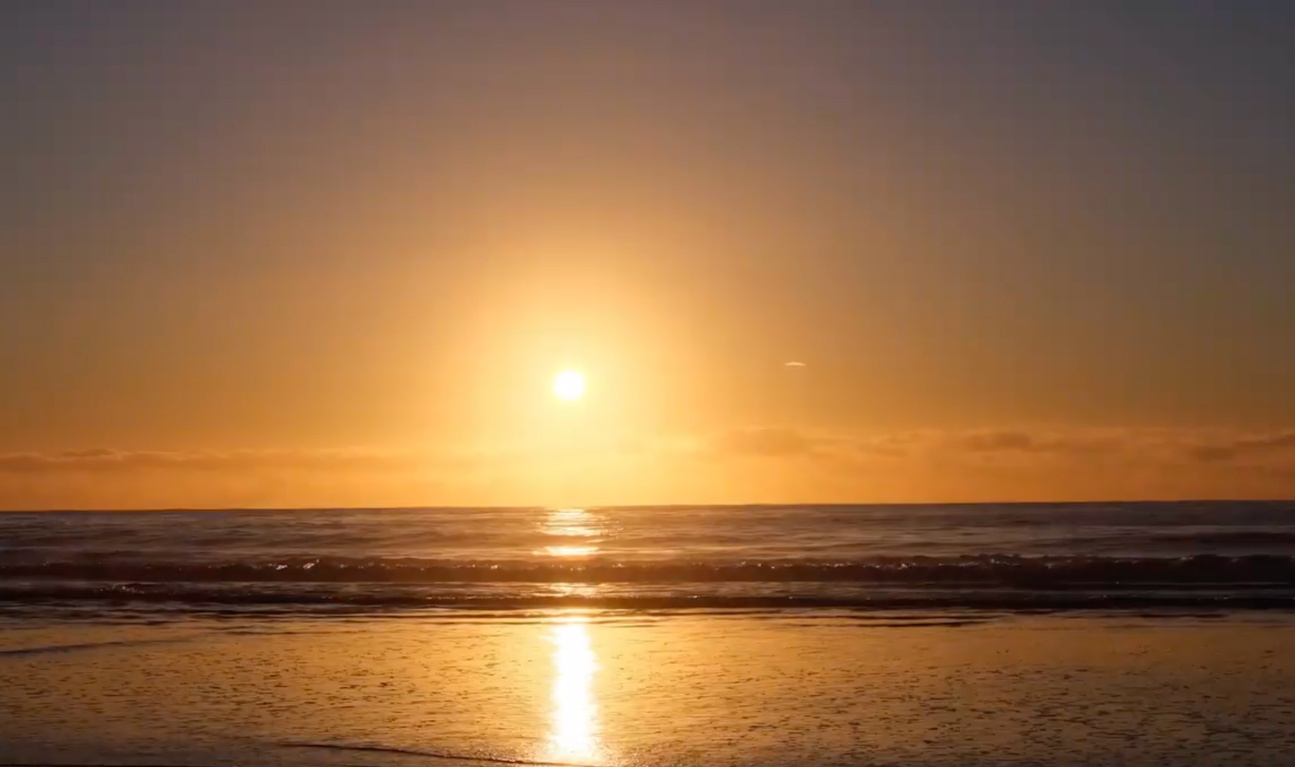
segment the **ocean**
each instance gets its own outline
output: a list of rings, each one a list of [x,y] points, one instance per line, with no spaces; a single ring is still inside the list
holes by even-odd
[[[0,526],[0,764],[386,766],[459,763],[622,765],[1254,765],[1283,763],[1295,749],[1295,502],[1187,502],[1177,503],[446,509],[335,509],[3,514]]]

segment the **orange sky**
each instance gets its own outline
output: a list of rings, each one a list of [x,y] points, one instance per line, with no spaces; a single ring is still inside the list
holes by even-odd
[[[1,41],[19,63],[0,91],[17,116],[0,128],[8,176],[0,225],[0,508],[48,508],[1078,499],[1289,496],[1295,474],[1292,230],[1290,65],[1264,35],[1272,20],[1244,16],[1219,25],[1216,8],[1129,17],[1120,5],[922,10],[903,4],[805,3],[397,2],[368,6],[337,2],[265,7],[142,2],[125,10],[7,11]],[[565,366],[584,371],[591,391],[574,406],[553,400],[548,381]]]

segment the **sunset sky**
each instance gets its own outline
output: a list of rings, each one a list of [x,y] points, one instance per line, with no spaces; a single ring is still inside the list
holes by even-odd
[[[267,2],[46,0],[0,4],[0,504],[10,509],[274,506],[957,501],[1295,496],[1295,4],[1284,2],[1021,2],[813,0],[271,0]],[[566,367],[583,372],[589,390],[574,403],[553,397],[550,380]]]

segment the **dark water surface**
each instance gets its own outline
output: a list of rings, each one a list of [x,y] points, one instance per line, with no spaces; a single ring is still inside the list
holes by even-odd
[[[579,606],[625,609],[715,609],[972,607],[1009,609],[1245,607],[1250,609],[1295,607],[1295,503],[1201,502],[1134,504],[603,508],[599,509],[440,509],[0,514],[0,604],[12,609],[288,611],[346,607],[368,610],[444,608],[505,610]]]

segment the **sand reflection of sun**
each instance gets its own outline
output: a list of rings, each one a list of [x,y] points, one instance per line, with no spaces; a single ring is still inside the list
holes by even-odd
[[[553,660],[554,674],[551,692],[552,711],[547,760],[578,763],[594,763],[600,755],[596,698],[593,689],[593,681],[598,668],[596,656],[591,644],[585,615],[569,615],[552,625],[547,638],[554,646]]]

